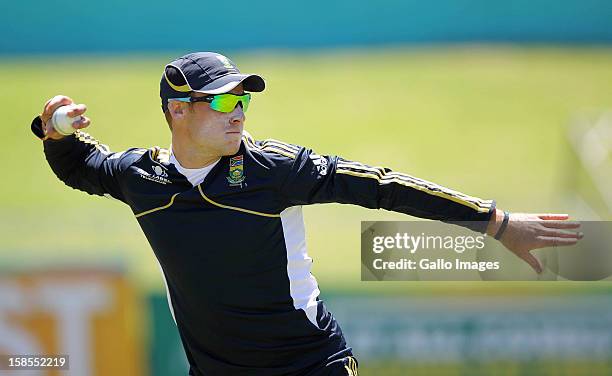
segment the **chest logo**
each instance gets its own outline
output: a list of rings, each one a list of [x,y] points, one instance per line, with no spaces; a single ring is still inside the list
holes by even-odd
[[[161,167],[157,166],[153,166],[152,171],[153,169],[154,175],[140,168],[136,167],[136,170],[141,178],[158,183],[166,185],[173,183],[167,178],[167,174]]]
[[[241,186],[246,177],[245,176],[244,172],[243,159],[243,155],[238,155],[230,158],[229,163],[229,171],[227,179],[231,187],[232,186]]]
[[[153,166],[153,170],[156,175],[159,176],[166,178],[169,176],[167,174],[162,167],[158,166]]]

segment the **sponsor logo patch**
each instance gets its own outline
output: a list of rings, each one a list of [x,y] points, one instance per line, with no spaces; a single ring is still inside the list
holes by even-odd
[[[167,174],[161,166],[155,165],[157,166],[153,166],[153,172],[158,176],[166,177],[168,176]]]
[[[313,162],[313,163],[316,167],[320,175],[324,176],[327,174],[328,166],[328,162],[326,158],[321,156],[314,153],[312,153],[309,157]]]
[[[140,168],[135,168],[141,178],[155,182],[161,184],[169,184],[173,183],[167,178],[167,173],[159,166],[152,166],[153,174],[150,173]]]

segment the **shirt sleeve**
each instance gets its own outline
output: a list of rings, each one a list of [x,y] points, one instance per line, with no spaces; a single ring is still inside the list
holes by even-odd
[[[138,149],[131,149],[118,153],[111,152],[107,146],[102,144],[85,132],[78,130],[73,134],[58,140],[48,139],[43,141],[44,153],[48,163],[57,177],[68,186],[95,195],[108,195],[125,202],[119,178],[122,172],[133,162],[131,157]],[[33,120],[31,128],[34,134],[42,140],[42,122],[39,116]]]
[[[285,161],[276,163],[283,168],[280,190],[287,206],[334,202],[359,205],[367,208],[382,209],[403,213],[418,217],[454,223],[484,233],[488,222],[495,208],[495,202],[474,197],[403,173],[395,172],[389,168],[375,167],[334,156],[319,155],[311,150],[273,140],[267,140],[259,143],[263,149],[278,154],[277,158]]]

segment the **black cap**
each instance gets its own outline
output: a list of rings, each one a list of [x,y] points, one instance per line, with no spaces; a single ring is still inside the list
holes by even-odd
[[[198,52],[185,55],[173,61],[166,66],[160,82],[160,95],[162,103],[162,111],[166,111],[169,98],[188,97],[191,92],[196,92],[210,94],[219,94],[229,92],[242,82],[245,91],[254,92],[262,92],[265,88],[265,82],[261,76],[253,74],[241,74],[236,65],[228,58],[220,54],[212,52]]]

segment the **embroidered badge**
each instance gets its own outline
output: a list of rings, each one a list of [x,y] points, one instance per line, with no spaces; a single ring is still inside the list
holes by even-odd
[[[238,155],[230,158],[229,165],[229,171],[227,179],[231,186],[242,186],[242,184],[245,179],[243,164],[243,155]]]

